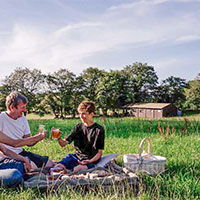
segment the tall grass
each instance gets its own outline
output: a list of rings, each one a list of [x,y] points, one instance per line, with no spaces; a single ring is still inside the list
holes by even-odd
[[[166,119],[158,120],[152,120],[132,118],[95,118],[95,121],[101,124],[106,129],[106,134],[104,154],[116,153],[120,154],[117,159],[117,163],[123,167],[123,154],[132,153],[138,153],[141,140],[145,137],[150,137],[152,144],[151,153],[154,155],[160,155],[167,158],[166,166],[166,170],[163,174],[156,176],[151,176],[139,174],[140,186],[138,197],[135,197],[133,193],[123,194],[116,191],[105,195],[103,191],[101,191],[97,194],[90,192],[84,196],[80,193],[72,191],[61,191],[58,193],[49,192],[47,195],[36,190],[34,190],[19,188],[16,191],[12,189],[1,189],[0,199],[200,199],[200,138],[199,136],[200,124],[198,120],[185,119],[179,120],[170,120]],[[74,151],[73,145],[63,148],[59,146],[56,140],[50,140],[48,138],[32,147],[24,147],[38,154],[47,155],[54,160],[60,160],[68,153]],[[29,120],[32,134],[38,133],[39,124],[44,124],[49,136],[50,129],[53,127],[57,127],[61,129],[63,138],[67,131],[68,135],[73,126],[81,121],[69,119],[65,120]],[[168,137],[164,137],[158,130],[159,123],[163,131],[164,135],[168,134]],[[143,149],[147,150],[147,144],[144,144]],[[174,126],[174,134],[172,138],[172,130]]]

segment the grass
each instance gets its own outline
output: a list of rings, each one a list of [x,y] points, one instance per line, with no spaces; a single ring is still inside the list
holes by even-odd
[[[154,155],[160,155],[167,158],[166,166],[166,170],[163,174],[153,177],[145,175],[139,174],[140,184],[140,189],[138,197],[135,197],[131,192],[125,195],[119,192],[110,193],[105,196],[104,192],[100,191],[97,195],[91,192],[83,196],[79,193],[71,191],[61,191],[58,193],[51,193],[45,194],[34,190],[19,188],[17,190],[9,189],[9,190],[1,188],[0,199],[83,199],[200,199],[200,139],[199,135],[200,125],[199,121],[195,119],[174,118],[170,119],[155,120],[131,118],[95,118],[95,121],[101,124],[106,129],[106,134],[104,154],[116,153],[120,154],[117,159],[117,163],[123,167],[123,154],[132,153],[138,153],[141,140],[145,137],[150,137],[152,144],[151,153]],[[75,151],[72,144],[67,147],[61,148],[58,144],[56,140],[49,140],[48,138],[32,147],[25,147],[25,148],[42,155],[47,155],[54,160],[61,160],[67,153]],[[52,127],[57,127],[61,129],[63,138],[66,133],[70,133],[70,131],[74,125],[81,121],[77,119],[57,120],[29,120],[32,133],[34,134],[38,132],[39,124],[43,124],[49,133]],[[158,123],[163,131],[164,137],[158,130]],[[145,143],[142,149],[147,150],[147,144]],[[174,126],[174,134],[172,132]]]

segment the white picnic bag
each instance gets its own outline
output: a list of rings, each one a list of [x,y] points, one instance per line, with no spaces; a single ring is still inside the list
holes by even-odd
[[[144,138],[141,142],[139,148],[139,154],[124,154],[123,157],[124,163],[124,167],[134,172],[137,172],[146,173],[150,175],[154,175],[159,174],[165,171],[166,158],[161,156],[153,155],[151,155],[151,142],[149,138]],[[148,153],[144,154],[142,154],[142,147],[145,141],[148,141]]]

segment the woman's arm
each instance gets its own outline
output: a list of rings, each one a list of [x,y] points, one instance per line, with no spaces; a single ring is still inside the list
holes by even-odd
[[[12,151],[8,149],[2,144],[0,144],[0,152],[1,150],[4,154],[5,155],[16,160],[18,160],[24,162],[25,166],[25,168],[29,171],[31,169],[31,165],[27,159],[20,155],[15,153],[15,152]]]

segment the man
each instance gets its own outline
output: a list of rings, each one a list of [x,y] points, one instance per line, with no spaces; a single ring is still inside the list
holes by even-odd
[[[95,166],[95,165],[100,159],[102,155],[102,151],[104,148],[104,131],[103,127],[98,124],[94,122],[93,117],[94,117],[95,107],[94,102],[84,101],[79,105],[78,110],[78,112],[80,116],[82,123],[77,124],[72,130],[70,134],[65,141],[61,137],[61,132],[58,138],[58,141],[61,147],[63,147],[69,144],[73,141],[74,142],[75,152],[74,154],[68,154],[64,159],[59,162],[55,166],[52,170],[58,171],[65,170],[71,170],[76,172],[77,171],[86,170]]]
[[[6,111],[1,113],[0,116],[0,131],[7,135],[9,137],[13,139],[21,139],[25,138],[25,142],[27,140],[26,139],[30,138],[30,128],[27,120],[23,113],[27,111],[26,108],[28,101],[25,96],[18,92],[13,92],[7,96],[6,101],[6,106],[7,110]],[[28,151],[25,151],[21,146],[17,148],[15,144],[13,148],[9,145],[5,145],[6,147],[7,148],[14,152],[30,159],[35,165],[35,167],[51,167],[54,165],[53,161],[49,160],[47,156],[41,156]],[[28,145],[26,146],[31,146],[35,145],[38,141],[36,140],[26,144]],[[4,143],[6,143],[5,140]]]

